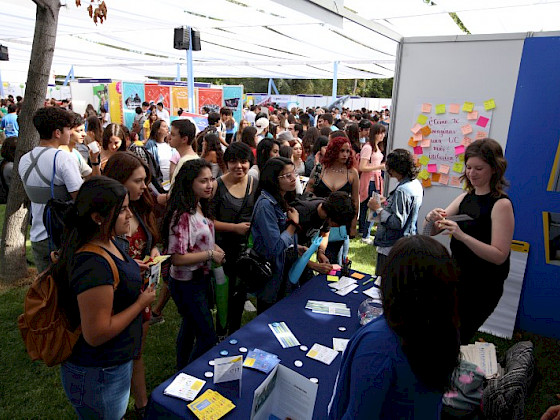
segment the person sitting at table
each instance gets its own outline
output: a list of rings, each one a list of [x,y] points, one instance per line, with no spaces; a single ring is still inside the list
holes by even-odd
[[[444,246],[430,237],[418,235],[400,239],[391,250],[382,277],[381,291],[384,314],[356,331],[346,348],[328,409],[329,419],[440,419],[443,393],[450,387],[450,378],[459,360],[458,316],[456,294],[458,279],[453,260]]]
[[[212,195],[213,178],[210,164],[201,158],[184,162],[177,175],[169,199],[162,229],[165,249],[167,254],[171,255],[171,266],[169,276],[169,290],[183,321],[177,337],[177,369],[180,370],[204,353],[218,342],[209,305],[211,289],[210,274],[212,261],[219,265],[225,263],[225,253],[214,241],[214,224],[209,215],[209,201]]]
[[[289,247],[297,248],[297,237],[296,232],[299,227],[299,216],[297,211],[287,204],[293,199],[297,180],[293,162],[289,159],[281,157],[274,157],[267,161],[261,171],[257,194],[257,200],[254,207],[251,231],[253,238],[253,249],[260,255],[272,263],[273,275],[257,292],[257,310],[259,314],[263,312],[287,294],[287,274],[290,267],[286,263],[286,252]]]

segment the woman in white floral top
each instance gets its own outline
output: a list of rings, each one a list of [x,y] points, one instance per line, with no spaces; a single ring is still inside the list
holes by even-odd
[[[214,241],[214,223],[209,217],[209,200],[212,194],[213,179],[210,164],[202,159],[187,161],[181,168],[175,179],[175,183],[170,196],[163,225],[164,246],[167,254],[171,255],[171,263],[169,287],[173,299],[182,318],[182,322],[177,339],[177,370],[181,369],[204,353],[217,343],[217,339],[209,306],[210,286],[210,273],[212,261],[219,265],[225,263],[225,253]]]

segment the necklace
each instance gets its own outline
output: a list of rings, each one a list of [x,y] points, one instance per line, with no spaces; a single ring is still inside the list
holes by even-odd
[[[346,168],[342,169],[339,169],[329,168],[327,169],[331,172],[338,173],[343,173],[347,171],[347,169]]]

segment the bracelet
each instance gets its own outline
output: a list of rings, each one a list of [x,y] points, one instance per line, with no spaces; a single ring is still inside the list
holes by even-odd
[[[428,219],[426,214],[425,219],[426,222],[430,222],[432,221]]]
[[[212,250],[207,250],[207,261],[209,261],[213,259],[214,251]]]
[[[317,253],[320,253],[325,254],[325,250],[321,248],[318,248],[317,251]]]
[[[100,161],[96,162],[91,162],[91,165],[94,166],[98,166],[100,165]]]

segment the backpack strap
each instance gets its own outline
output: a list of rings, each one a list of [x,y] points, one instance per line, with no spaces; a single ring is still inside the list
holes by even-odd
[[[37,165],[40,158],[40,157],[50,148],[46,147],[44,149],[40,151],[36,157],[30,152],[31,162],[29,167],[24,175],[23,180],[24,184],[27,184],[27,181],[29,176],[32,171]],[[50,181],[40,172],[39,168],[37,168],[37,173],[41,179],[45,184],[50,185]]]
[[[118,270],[115,263],[112,258],[107,251],[103,248],[97,245],[91,244],[88,243],[79,249],[76,253],[86,252],[90,252],[94,254],[102,256],[108,263],[111,269],[113,277],[114,282],[113,283],[113,288],[115,291],[120,281]]]

